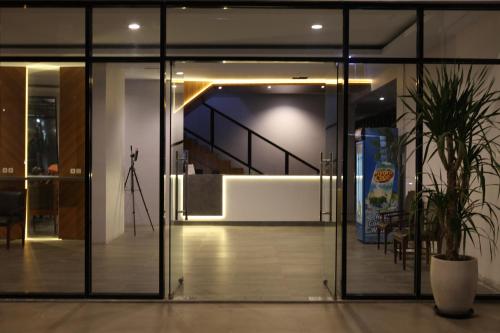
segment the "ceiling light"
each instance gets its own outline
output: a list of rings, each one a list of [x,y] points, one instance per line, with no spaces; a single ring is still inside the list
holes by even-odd
[[[383,97],[379,97],[380,102],[381,101],[384,101],[386,99]]]
[[[267,89],[271,89],[272,87],[273,86],[269,85],[268,84]]]
[[[186,7],[181,7],[182,10],[186,10],[188,8]]]
[[[137,23],[130,23],[128,26],[129,29],[132,30],[137,30],[141,28],[141,26]]]
[[[323,25],[319,24],[314,24],[310,27],[314,30],[321,30],[323,27]]]
[[[321,89],[324,89],[326,87],[323,85],[322,84]]]
[[[174,85],[173,84],[172,88],[176,88],[178,86]]]
[[[184,72],[180,71],[175,73],[177,74],[176,75],[182,76],[183,74],[184,76]]]
[[[218,89],[221,90],[222,88],[222,86],[219,86]]]
[[[226,10],[228,10],[228,8],[229,7],[225,6],[221,9]]]

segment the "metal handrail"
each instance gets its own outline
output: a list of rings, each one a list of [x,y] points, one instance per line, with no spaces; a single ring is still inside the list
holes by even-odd
[[[226,155],[235,160],[246,167],[260,174],[264,173],[249,164],[243,161],[237,157],[218,146],[214,144],[213,147],[214,148],[219,151]],[[211,145],[210,141],[204,138],[198,134],[184,127],[184,131],[198,139],[208,145]]]
[[[255,136],[269,144],[283,152],[285,155],[285,174],[289,174],[289,162],[290,156],[308,167],[312,169],[319,175],[320,170],[308,162],[273,142],[234,119],[228,116],[207,103],[201,103],[211,111],[211,116],[210,137],[210,141],[204,139],[211,147],[215,147],[214,120],[214,113],[226,119],[240,127],[246,130],[248,134],[248,163],[243,163],[250,169],[248,170],[255,169],[251,165],[251,149],[252,135]],[[238,162],[242,163],[241,160],[235,158]],[[220,147],[216,149],[221,150]]]

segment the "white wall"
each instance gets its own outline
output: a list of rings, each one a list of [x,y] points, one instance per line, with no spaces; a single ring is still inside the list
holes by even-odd
[[[139,149],[139,158],[135,165],[136,171],[153,224],[158,226],[159,220],[159,147],[158,142],[159,138],[160,120],[159,110],[160,106],[160,80],[126,79],[125,84],[125,112],[124,127],[123,168],[126,174],[130,165],[130,145]],[[138,191],[136,194],[136,224],[150,224]],[[126,225],[132,225],[132,197],[129,190],[125,196],[125,221]],[[130,184],[126,187],[130,190]]]
[[[124,180],[123,157],[124,133],[124,95],[125,91],[124,80],[124,74],[119,65],[111,64],[94,64],[94,71],[92,133],[93,150],[92,155],[93,166],[92,177],[92,233],[93,241],[97,243],[107,243],[124,233],[124,199],[123,184]]]

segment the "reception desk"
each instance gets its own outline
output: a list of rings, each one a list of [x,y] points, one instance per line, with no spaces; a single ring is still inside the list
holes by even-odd
[[[285,175],[275,176],[249,175],[220,175],[222,179],[222,191],[215,190],[208,187],[203,189],[197,188],[198,191],[205,191],[205,193],[198,193],[200,197],[205,197],[209,194],[216,196],[215,200],[220,200],[222,208],[222,214],[214,215],[199,215],[191,214],[189,210],[189,202],[198,194],[189,189],[188,204],[188,221],[252,222],[288,222],[292,221],[299,222],[318,222],[320,214],[320,176],[289,176]],[[178,191],[175,195],[175,176],[172,176],[173,201],[177,197],[179,210],[183,210],[183,176],[177,176]],[[323,188],[323,211],[329,210],[330,186],[328,177],[324,177]],[[336,185],[334,176],[332,184],[332,210],[333,220],[335,220]],[[204,177],[204,175],[194,175],[189,177]],[[325,214],[324,221],[329,218]],[[206,177],[213,177],[213,175],[206,175]],[[184,218],[179,213],[180,219]]]

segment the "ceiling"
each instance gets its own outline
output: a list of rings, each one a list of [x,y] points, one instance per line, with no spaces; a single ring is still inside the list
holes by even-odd
[[[337,10],[262,8],[170,8],[167,12],[167,43],[174,47],[186,48],[191,47],[203,48],[216,46],[251,47],[255,46],[270,47],[307,47],[331,50],[340,48],[342,40],[342,12]],[[79,8],[2,8],[0,12],[0,43],[11,45],[29,44],[38,45],[84,45],[84,10]],[[155,8],[95,8],[93,14],[93,40],[96,45],[116,46],[139,45],[150,47],[157,47],[160,39],[160,11]],[[351,18],[351,43],[377,48],[389,42],[415,19],[413,12],[378,11],[369,13],[365,11],[353,11]],[[142,27],[136,31],[129,30],[127,25],[133,22],[139,23]],[[311,30],[313,24],[323,24],[322,30]]]

